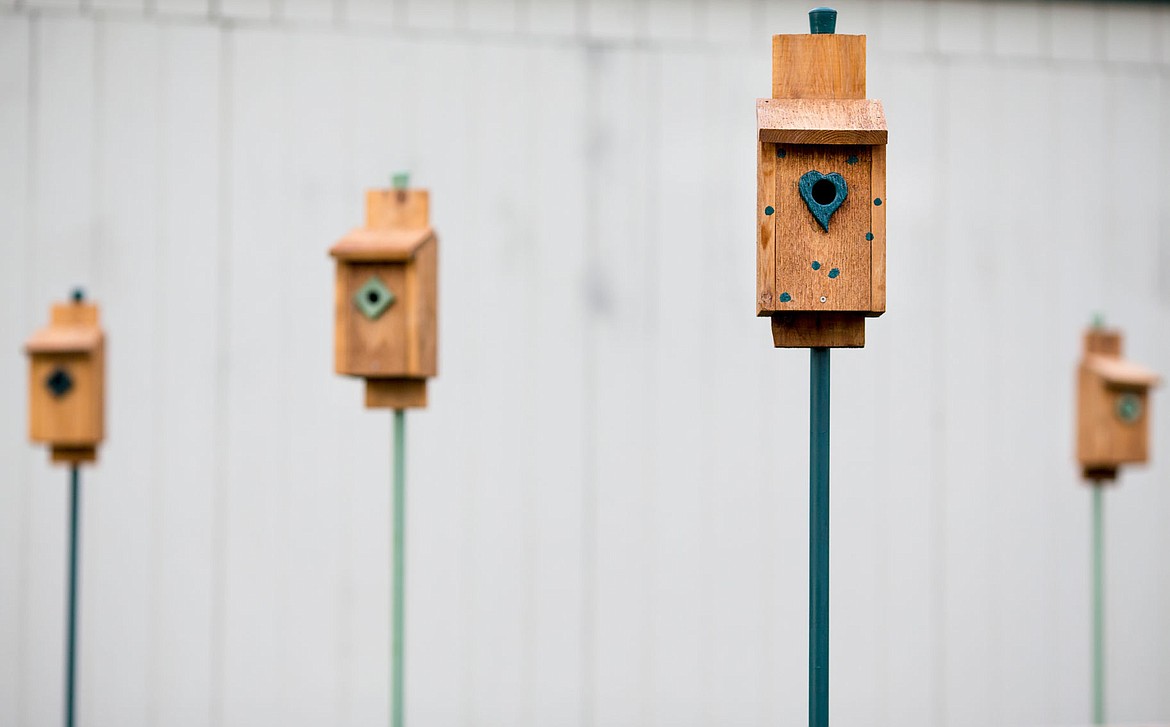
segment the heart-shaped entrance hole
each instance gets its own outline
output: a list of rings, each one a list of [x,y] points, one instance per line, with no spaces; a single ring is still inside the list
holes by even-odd
[[[800,195],[808,207],[810,212],[825,232],[829,231],[829,220],[847,198],[848,186],[844,177],[835,171],[825,175],[815,170],[811,170],[801,176],[798,185]]]

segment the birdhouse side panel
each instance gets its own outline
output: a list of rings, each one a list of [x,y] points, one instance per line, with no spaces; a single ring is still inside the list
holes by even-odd
[[[1078,372],[1077,458],[1082,467],[1112,466],[1117,463],[1111,455],[1110,430],[1106,416],[1106,405],[1103,384],[1099,377],[1093,374],[1082,365]]]
[[[871,185],[870,194],[872,198],[870,207],[871,225],[869,237],[871,265],[871,298],[869,316],[879,316],[885,312],[886,306],[886,145],[876,145],[871,147]],[[883,204],[877,204],[877,200],[881,200]]]
[[[437,372],[437,242],[433,239],[419,250],[413,262],[407,269],[407,285],[411,303],[409,307],[410,315],[408,333],[408,367],[411,375],[423,377],[434,377]]]
[[[776,144],[763,142],[757,142],[757,298],[756,308],[758,317],[768,315],[776,309],[775,293],[776,273],[775,250],[775,233],[776,225],[775,202],[776,191],[775,178]]]
[[[397,377],[409,374],[407,328],[411,303],[406,284],[406,264],[339,263],[336,305],[335,363],[338,373],[367,377]]]
[[[775,210],[776,310],[781,312],[800,311],[870,312],[872,308],[872,253],[874,196],[872,192],[872,146],[818,146],[777,144]]]
[[[103,389],[102,373],[103,363],[103,351],[101,347],[89,354],[35,354],[30,361],[29,437],[31,441],[70,446],[88,446],[100,443],[104,436]]]

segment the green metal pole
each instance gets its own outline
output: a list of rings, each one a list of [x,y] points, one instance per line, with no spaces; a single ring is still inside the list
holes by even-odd
[[[75,719],[75,685],[76,663],[78,544],[79,522],[79,466],[75,463],[71,467],[70,543],[67,621],[65,706],[65,727],[73,727]]]
[[[394,438],[392,564],[392,676],[391,721],[392,727],[403,727],[404,706],[403,702],[404,620],[404,559],[405,523],[404,511],[405,505],[405,411],[397,408],[394,413]]]
[[[829,663],[829,470],[830,424],[830,348],[811,348],[810,374],[810,557],[809,620],[809,727],[828,727]]]
[[[1105,725],[1105,681],[1104,658],[1104,610],[1103,515],[1103,489],[1100,482],[1093,482],[1092,487],[1092,595],[1093,602],[1092,629],[1093,720],[1095,725]]]

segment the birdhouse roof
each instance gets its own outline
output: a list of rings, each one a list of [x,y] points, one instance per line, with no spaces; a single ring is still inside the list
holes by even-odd
[[[1160,384],[1160,378],[1158,374],[1144,367],[1117,357],[1094,354],[1088,354],[1085,360],[1085,365],[1088,370],[1104,379],[1109,384],[1118,386],[1146,388]]]
[[[339,260],[364,262],[389,262],[406,261],[412,259],[421,247],[434,238],[434,231],[429,227],[414,229],[377,229],[359,228],[352,231],[330,248],[329,254]]]
[[[26,352],[31,354],[42,353],[86,353],[94,350],[101,344],[102,334],[99,328],[89,326],[57,325],[40,329],[29,338],[25,345]]]
[[[881,101],[872,99],[757,99],[757,123],[760,142],[801,144],[856,145],[886,145],[888,134],[886,121]]]

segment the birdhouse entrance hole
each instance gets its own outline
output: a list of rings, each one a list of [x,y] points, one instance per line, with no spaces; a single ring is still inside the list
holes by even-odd
[[[56,368],[45,381],[46,386],[55,398],[60,398],[69,392],[73,387],[73,381],[66,370],[62,368]]]
[[[370,277],[364,285],[359,289],[354,297],[354,304],[365,317],[370,320],[376,320],[391,306],[396,302],[396,296],[377,275]]]
[[[1140,419],[1142,412],[1142,405],[1140,397],[1132,393],[1125,393],[1118,398],[1116,406],[1116,412],[1119,419],[1128,424],[1132,424]]]
[[[837,193],[836,187],[827,179],[821,179],[814,184],[812,188],[812,194],[814,201],[821,205],[828,205],[835,200]]]

